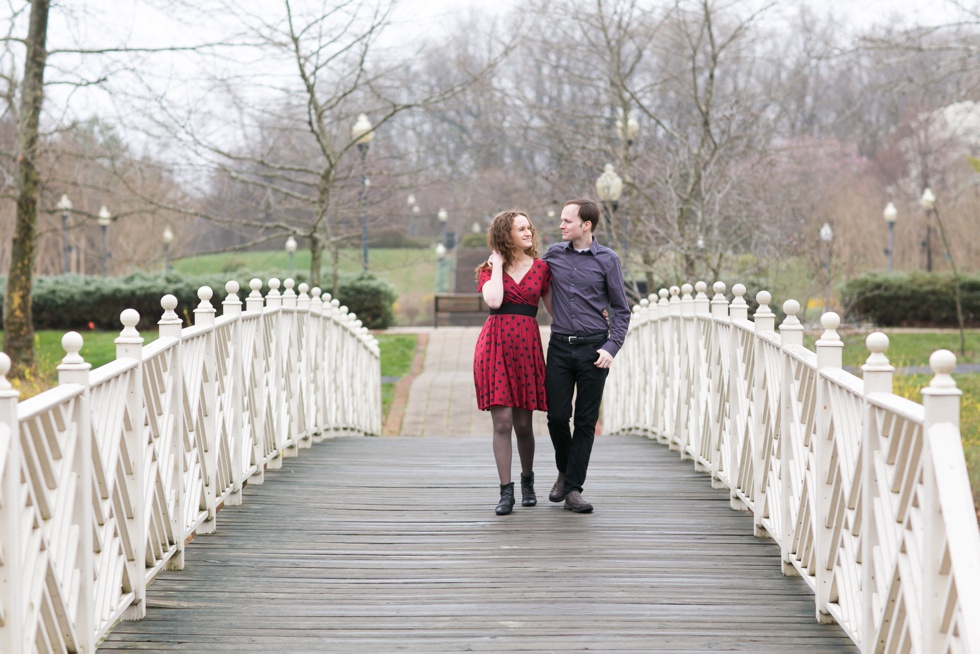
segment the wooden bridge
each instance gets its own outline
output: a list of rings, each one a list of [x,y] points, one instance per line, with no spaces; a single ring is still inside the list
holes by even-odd
[[[609,384],[602,436],[597,440],[587,493],[597,512],[579,516],[546,501],[503,518],[493,515],[495,480],[486,436],[350,437],[381,432],[378,351],[373,338],[333,300],[272,280],[265,299],[255,279],[244,312],[232,282],[218,318],[203,288],[194,326],[182,328],[169,295],[158,341],[141,348],[134,312],[124,312],[116,362],[91,372],[78,355],[81,337],[68,334],[59,387],[19,404],[3,378],[10,362],[0,354],[0,652],[125,651],[579,651],[976,651],[980,546],[958,431],[958,394],[950,376],[952,355],[934,354],[935,377],[922,406],[892,396],[885,341],[875,337],[863,380],[841,370],[832,313],[815,353],[803,349],[791,300],[777,335],[764,292],[753,321],[748,319],[739,285],[730,306],[720,286],[711,300],[688,286],[640,304]],[[536,473],[541,497],[551,484],[551,445],[540,429]]]

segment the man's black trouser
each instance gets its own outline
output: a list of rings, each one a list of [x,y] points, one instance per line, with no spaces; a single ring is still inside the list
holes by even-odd
[[[547,357],[546,388],[548,403],[548,428],[554,446],[558,472],[565,472],[564,493],[574,490],[582,491],[586,477],[592,449],[604,385],[609,371],[594,365],[598,358],[597,348],[605,341],[604,337],[595,336],[583,342],[568,343],[568,338],[553,335],[549,342]],[[569,431],[572,414],[573,393],[575,397],[574,418],[574,432]]]

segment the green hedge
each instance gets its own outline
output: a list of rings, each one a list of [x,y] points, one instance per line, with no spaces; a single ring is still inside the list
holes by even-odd
[[[165,274],[134,273],[123,277],[101,277],[72,275],[52,277],[39,277],[35,279],[32,302],[35,329],[83,330],[91,328],[109,330],[120,329],[119,315],[126,308],[137,309],[141,318],[138,328],[142,330],[155,328],[163,312],[159,301],[166,294],[176,295],[178,301],[177,312],[188,326],[193,323],[193,311],[200,302],[197,294],[199,287],[208,286],[214,291],[210,302],[221,315],[221,303],[226,296],[225,283],[233,279],[241,285],[238,295],[243,302],[250,292],[248,283],[254,276],[263,280],[263,297],[268,291],[268,280],[272,275],[253,274],[245,278],[239,274],[185,275],[169,272]],[[389,286],[372,277],[342,278],[338,300],[355,312],[366,326],[373,329],[385,328],[394,322],[392,307],[396,292]],[[0,311],[2,307],[6,279],[0,276]],[[297,288],[305,279],[305,274],[294,275]]]
[[[847,308],[848,320],[868,321],[880,326],[958,326],[955,301],[954,276],[949,273],[926,273],[922,272],[900,273],[869,272],[849,280],[840,287],[843,306]],[[960,277],[960,289],[964,318],[967,325],[976,326],[980,317],[980,277],[971,275]]]

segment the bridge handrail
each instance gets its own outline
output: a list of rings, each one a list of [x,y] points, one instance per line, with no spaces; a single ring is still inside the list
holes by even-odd
[[[942,349],[929,358],[935,376],[923,393],[922,405],[892,394],[893,368],[885,355],[889,339],[877,331],[866,338],[870,353],[860,378],[843,369],[837,314],[822,315],[823,332],[813,352],[803,346],[804,327],[798,320],[799,303],[791,299],[782,306],[787,317],[777,330],[769,292],[757,293],[758,309],[749,321],[744,285],[733,286],[734,299],[729,304],[724,283],[715,283],[710,301],[705,282],[661,290],[635,307],[628,338],[608,379],[602,421],[608,433],[641,433],[660,441],[710,475],[712,486],[728,490],[731,508],[752,513],[756,536],[773,538],[780,546],[783,573],[801,576],[814,591],[816,619],[837,622],[863,651],[966,652],[980,649],[980,538],[959,429],[960,394],[951,375],[956,356]]]
[[[243,312],[237,282],[228,282],[220,318],[211,304],[212,289],[201,287],[193,325],[183,328],[174,295],[164,296],[159,338],[147,346],[136,329],[140,315],[130,308],[120,314],[123,327],[116,342],[116,360],[93,371],[80,355],[83,337],[71,331],[61,340],[67,354],[58,367],[59,385],[22,403],[6,378],[12,362],[0,352],[0,652],[65,651],[90,652],[119,619],[141,619],[146,613],[146,587],[164,568],[183,569],[185,544],[196,535],[215,531],[219,507],[241,503],[244,485],[263,483],[265,471],[281,467],[282,460],[322,439],[341,434],[379,434],[381,429],[380,366],[377,340],[337,301],[302,283],[296,295],[293,281],[269,280],[269,295],[261,297],[262,281],[253,278]]]

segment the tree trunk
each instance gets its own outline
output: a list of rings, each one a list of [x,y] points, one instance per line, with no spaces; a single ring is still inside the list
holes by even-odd
[[[309,281],[310,287],[321,287],[321,267],[323,248],[323,243],[319,236],[315,231],[308,235],[309,241],[309,248],[311,257],[310,262],[310,268]]]
[[[17,192],[16,223],[3,310],[4,330],[3,350],[13,359],[13,374],[20,375],[35,364],[32,304],[33,268],[37,243],[37,210],[40,191],[40,181],[37,166],[39,139],[39,120],[43,99],[43,78],[46,61],[46,33],[49,10],[49,0],[32,0],[23,82],[17,127],[17,161],[16,178]]]

